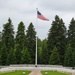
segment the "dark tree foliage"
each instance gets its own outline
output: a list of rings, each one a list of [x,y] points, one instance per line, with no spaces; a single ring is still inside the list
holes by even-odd
[[[2,42],[1,31],[0,33],[0,65],[1,63],[1,46],[2,48],[1,40]]]
[[[73,57],[72,55],[73,63],[71,63],[73,68],[74,66],[75,68],[75,49],[72,53]]]
[[[35,55],[36,43],[36,33],[34,27],[32,23],[30,23],[30,24],[27,31],[26,38],[27,44],[27,48],[29,52],[31,57],[32,63],[33,65],[35,62]]]
[[[21,62],[22,52],[21,54],[22,50],[20,48],[20,44],[17,44],[15,47],[15,63],[17,64],[21,64]]]
[[[68,35],[68,41],[69,43],[73,43],[72,46],[73,47],[75,47],[74,43],[75,45],[74,41],[75,43],[75,21],[73,17],[72,19],[69,26]]]
[[[65,52],[65,57],[64,62],[64,66],[68,66],[72,67],[73,65],[73,56],[71,44],[68,44]]]
[[[6,49],[5,49],[7,53],[8,54],[4,54],[7,55],[8,58],[8,55],[11,49],[15,50],[14,49],[14,34],[12,22],[10,18],[9,18],[7,23],[3,25],[2,38],[2,50],[4,47],[4,45]],[[8,63],[7,61],[6,66]],[[12,59],[13,59],[13,58],[12,57]],[[4,59],[3,58],[3,60],[4,60]]]
[[[31,61],[31,57],[27,49],[26,49],[22,51],[22,59],[21,57],[22,64],[31,64],[32,62]]]
[[[21,50],[25,49],[26,44],[26,40],[25,31],[25,27],[23,22],[20,22],[18,26],[18,30],[16,36],[16,44],[20,44],[20,48]]]
[[[60,63],[60,58],[59,53],[56,47],[55,46],[52,52],[50,57],[49,64],[55,65],[59,65]]]
[[[2,36],[1,38],[2,34],[0,31],[0,43],[2,38]]]
[[[49,58],[51,54],[53,49],[55,48],[53,47],[57,47],[60,57],[61,61],[60,59],[61,64],[63,64],[64,56],[65,49],[66,41],[66,28],[64,24],[62,19],[58,18],[60,17],[56,15],[55,17],[55,21],[52,22],[52,25],[49,31],[48,35],[48,39],[47,46],[48,51],[49,55],[48,53],[48,58]]]
[[[66,33],[66,28],[64,23],[63,20],[56,15],[54,21],[52,21],[52,25],[50,29],[49,28],[48,38],[43,40],[42,42],[40,38],[37,38],[37,45],[38,51],[37,55],[38,59],[37,63],[40,64],[44,64],[61,65],[66,66],[75,67],[75,21],[73,17],[71,20],[71,22],[70,22],[68,31]],[[14,29],[12,24],[12,20],[9,18],[7,23],[3,25],[3,29],[1,33],[0,31],[0,65],[4,65],[17,64],[33,64],[35,63],[35,59],[36,43],[36,32],[34,27],[32,23],[29,24],[27,31],[26,30],[25,32],[25,27],[23,22],[22,21],[18,24],[18,28],[17,32],[14,39]],[[26,34],[24,33],[26,32]]]
[[[24,50],[26,47],[26,40],[25,31],[25,27],[23,22],[20,22],[18,26],[18,30],[16,35],[15,44],[15,51],[16,63],[18,64],[22,63],[21,62],[22,52],[21,54],[22,50]]]
[[[48,60],[48,54],[47,43],[47,39],[44,39],[42,42],[42,56],[41,54],[42,58],[42,64],[48,64],[49,60],[48,62],[49,58]]]
[[[7,50],[8,54],[11,48],[13,49],[14,47],[14,33],[13,29],[14,31],[11,19],[9,18],[7,23],[3,25],[3,29],[4,28],[2,32],[2,44],[5,43],[5,45],[8,49]]]
[[[71,43],[73,49],[75,49],[75,21],[73,17],[72,20],[71,20],[68,32],[68,43]]]
[[[5,45],[5,44],[2,45],[1,54],[0,52],[1,56],[0,54],[0,59],[1,65],[7,65],[7,49]]]
[[[7,60],[8,64],[7,62],[8,65],[13,64],[15,64],[15,54],[13,49],[11,49],[8,55]]]
[[[67,66],[71,66],[71,65],[75,66],[75,22],[74,18],[72,18],[70,23],[68,32],[68,36],[67,40],[69,41],[66,42],[71,44],[73,57],[72,56],[73,60],[73,63],[70,65]],[[71,58],[71,57],[70,56],[70,58]]]

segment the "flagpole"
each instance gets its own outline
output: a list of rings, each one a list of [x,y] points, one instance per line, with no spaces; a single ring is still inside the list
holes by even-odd
[[[35,67],[37,67],[37,32],[36,32],[36,53],[35,53]],[[36,26],[38,26],[38,19],[36,18]],[[38,8],[35,9],[38,11]],[[36,30],[37,31],[37,30]]]
[[[36,8],[36,9],[38,13],[37,12],[36,24],[36,28],[38,25],[38,18],[42,20],[49,21],[49,19],[48,19],[41,14],[38,10],[38,8]],[[37,46],[38,35],[37,37],[38,27],[36,30],[36,47],[35,60],[35,67],[37,67],[37,49],[38,51]]]

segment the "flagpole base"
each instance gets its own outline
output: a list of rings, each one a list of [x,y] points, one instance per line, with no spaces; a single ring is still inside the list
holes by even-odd
[[[37,65],[34,66],[37,67]]]

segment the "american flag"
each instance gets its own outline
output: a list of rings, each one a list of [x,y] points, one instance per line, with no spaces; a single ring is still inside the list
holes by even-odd
[[[42,15],[38,10],[37,13],[37,18],[41,19],[42,20],[49,21],[49,19],[48,19]]]

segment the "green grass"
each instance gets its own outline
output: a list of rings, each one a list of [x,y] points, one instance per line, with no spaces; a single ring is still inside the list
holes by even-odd
[[[42,73],[41,71],[42,75],[69,75],[71,74],[67,74],[55,71],[42,71]]]
[[[29,71],[22,70],[18,71],[10,72],[4,73],[0,73],[0,75],[27,75],[31,72]],[[25,72],[25,74],[22,73]]]

